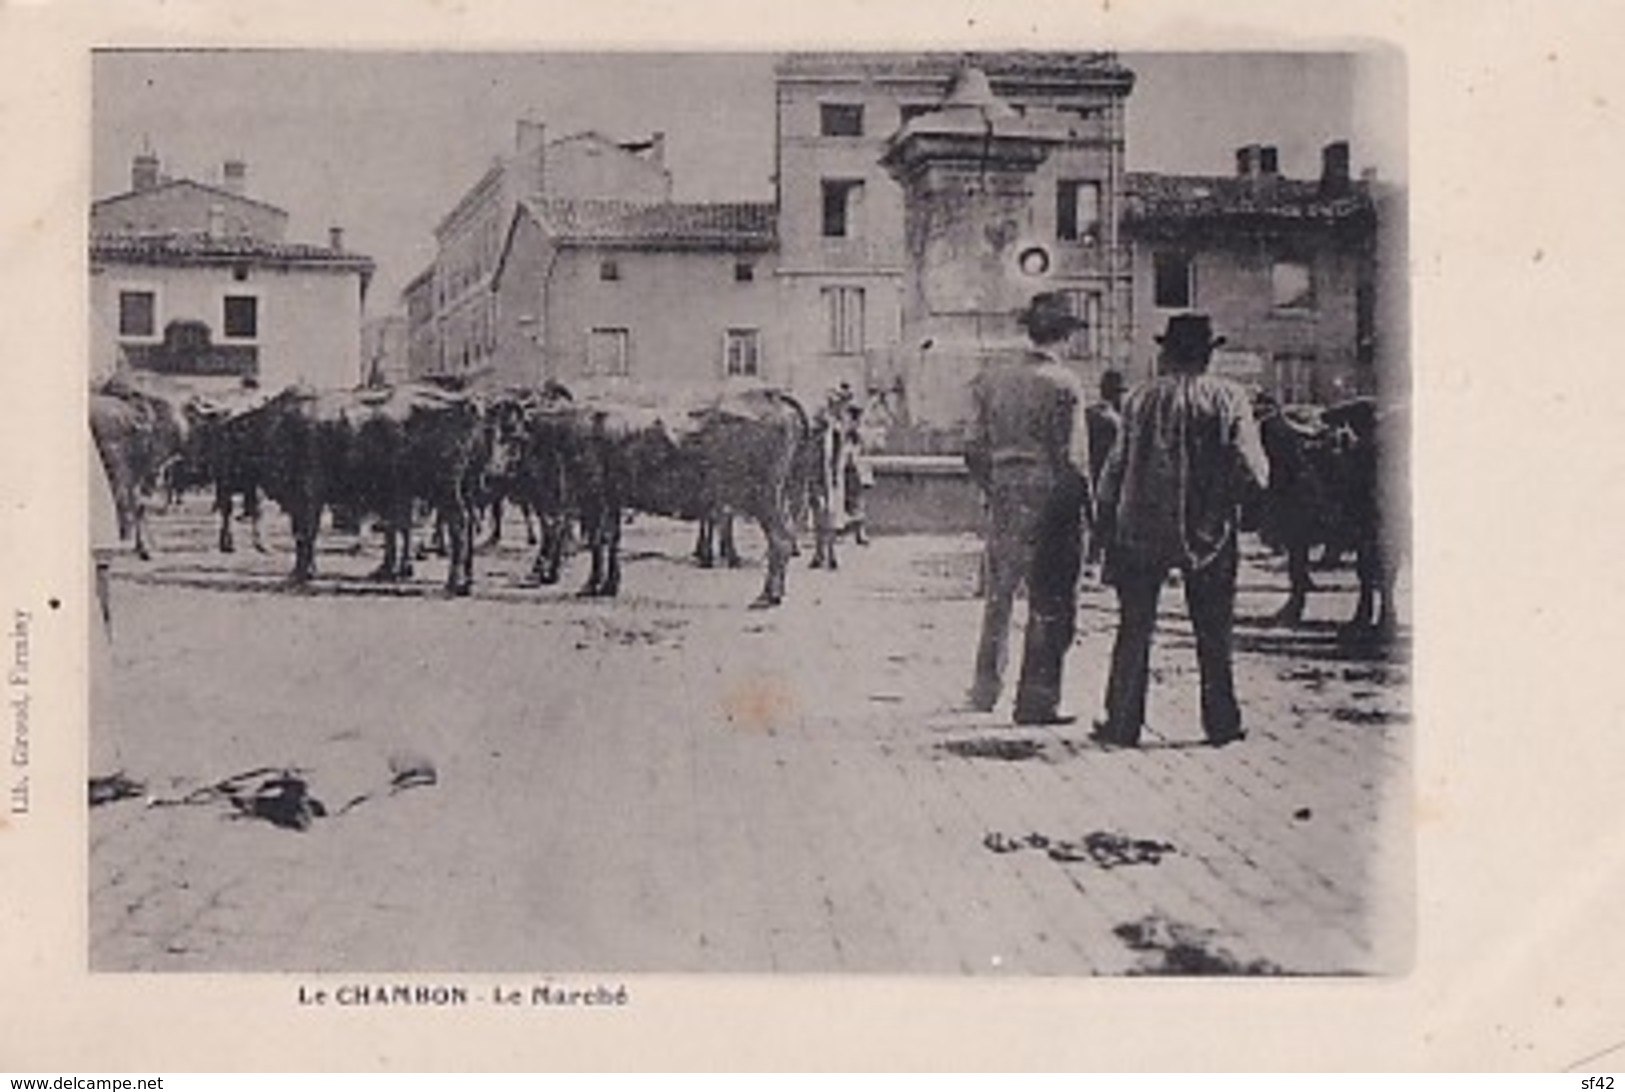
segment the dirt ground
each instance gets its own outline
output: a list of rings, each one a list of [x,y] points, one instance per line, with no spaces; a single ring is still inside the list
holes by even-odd
[[[576,599],[586,559],[576,558],[560,588],[528,587],[522,528],[479,560],[473,598],[443,596],[444,561],[427,558],[404,586],[370,584],[374,541],[327,534],[315,587],[298,593],[281,584],[292,558],[282,519],[267,517],[271,553],[215,553],[206,502],[199,497],[154,520],[155,559],[119,558],[112,586],[114,633],[95,677],[91,772],[101,793],[90,820],[90,960],[94,971],[840,971],[1004,974],[1361,973],[1403,970],[1409,957],[1410,674],[1406,641],[1381,649],[1339,645],[1334,622],[1353,608],[1352,573],[1322,571],[1306,625],[1288,631],[1259,623],[1285,596],[1284,565],[1249,542],[1242,577],[1237,672],[1250,738],[1220,751],[1200,744],[1193,647],[1177,589],[1164,598],[1148,739],[1139,752],[1101,751],[1086,736],[1098,708],[1115,619],[1110,593],[1086,579],[1066,693],[1081,723],[1053,729],[1010,728],[1007,707],[990,716],[961,713],[981,606],[974,593],[979,543],[963,536],[908,536],[843,547],[840,573],[792,569],[788,602],[775,612],[744,609],[760,585],[760,539],[742,533],[746,569],[701,571],[688,559],[689,528],[642,518],[627,530],[623,596],[613,602]]]

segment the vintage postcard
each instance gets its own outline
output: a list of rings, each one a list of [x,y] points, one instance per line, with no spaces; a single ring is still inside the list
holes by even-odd
[[[1540,557],[1471,585],[1502,563],[1452,470],[1527,427],[1484,428],[1485,388],[1520,384],[1498,355],[1461,363],[1488,316],[1448,281],[1494,254],[1538,279],[1571,254],[1561,233],[1512,255],[1481,237],[1477,94],[1505,103],[1529,79],[1551,95],[1594,72],[1579,13],[1551,17],[1551,48],[1470,65],[1446,44],[1450,20],[1376,3],[1287,25],[1259,10],[1219,27],[1180,10],[948,14],[900,2],[777,40],[749,36],[723,4],[701,28],[655,20],[644,35],[531,11],[362,7],[341,32],[295,4],[254,25],[130,4],[125,19],[14,8],[6,135],[29,165],[1,212],[20,324],[5,335],[12,368],[6,492],[12,511],[4,856],[17,882],[0,1019],[25,1029],[14,1066],[99,1068],[483,1068],[494,1048],[506,1067],[1562,1068],[1610,1058],[1609,986],[1572,949],[1617,881],[1607,867],[1500,890],[1553,814],[1530,814],[1565,776],[1540,759],[1579,740],[1607,767],[1607,734],[1539,702],[1556,649],[1511,655],[1525,583],[1565,578]],[[236,1049],[209,1033],[148,1030],[162,1011],[204,1028],[233,1010],[279,1031]],[[1596,824],[1584,845],[1602,863],[1618,854]],[[1477,786],[1523,782],[1521,795],[1486,803]]]

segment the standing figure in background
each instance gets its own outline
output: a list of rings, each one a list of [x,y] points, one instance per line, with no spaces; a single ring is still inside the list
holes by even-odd
[[[1023,581],[1027,585],[1029,614],[1013,716],[1017,724],[1065,724],[1076,718],[1059,710],[1064,657],[1075,635],[1077,583],[1081,566],[1083,530],[1091,509],[1087,435],[1081,388],[1074,374],[1061,364],[1053,349],[1081,325],[1061,293],[1038,293],[1018,318],[1032,345],[1021,358],[996,361],[985,366],[972,382],[973,416],[965,456],[972,477],[986,494],[990,517],[985,552],[986,591],[981,632],[969,705],[977,711],[991,711],[1000,695],[1015,593]]]
[[[1102,374],[1099,385],[1100,400],[1087,407],[1086,415],[1088,434],[1090,479],[1096,495],[1099,495],[1101,477],[1107,460],[1118,438],[1121,428],[1123,398],[1126,387],[1122,373],[1115,369],[1108,369]],[[1090,566],[1099,566],[1104,556],[1103,543],[1098,535],[1090,535],[1087,560]]]
[[[1161,338],[1157,376],[1128,395],[1123,413],[1122,433],[1103,471],[1100,493],[1100,524],[1106,544],[1104,582],[1116,588],[1120,614],[1106,697],[1106,719],[1095,726],[1094,739],[1111,746],[1137,746],[1144,725],[1151,649],[1159,595],[1170,569],[1180,570],[1195,637],[1200,676],[1202,725],[1208,741],[1218,747],[1245,737],[1233,685],[1232,644],[1241,506],[1265,487],[1268,470],[1248,394],[1239,383],[1206,374],[1212,351],[1225,340],[1213,337],[1207,315],[1187,314],[1172,316]]]

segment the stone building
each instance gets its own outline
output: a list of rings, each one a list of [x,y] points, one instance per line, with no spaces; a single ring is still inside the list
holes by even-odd
[[[771,337],[777,311],[772,273],[776,237],[773,205],[766,203],[700,203],[554,199],[519,203],[493,281],[501,353],[494,380],[502,384],[534,385],[551,378],[578,388],[631,385],[641,388],[707,388],[736,382],[788,384],[788,366]]]
[[[353,385],[360,369],[361,306],[375,263],[344,248],[341,229],[331,228],[326,245],[286,241],[287,211],[247,195],[247,166],[240,161],[226,161],[220,184],[162,177],[158,157],[145,151],[133,159],[130,190],[93,202],[90,220],[90,276],[93,374],[108,375],[121,360],[140,370],[169,375],[200,388],[234,386],[248,379],[272,389],[296,382],[333,387]]]
[[[409,378],[409,360],[406,316],[402,314],[389,314],[365,320],[362,327],[361,370],[359,382],[364,386],[378,387],[397,384]]]
[[[1086,376],[1125,361],[1129,350],[1130,264],[1118,232],[1124,173],[1124,104],[1134,78],[1110,53],[1002,53],[960,54],[793,53],[776,70],[777,178],[780,242],[778,276],[787,355],[796,362],[807,387],[826,387],[841,379],[872,390],[897,390],[906,413],[908,376],[931,369],[934,347],[905,299],[907,253],[903,190],[882,163],[893,137],[912,120],[939,109],[961,70],[971,65],[985,73],[992,93],[1020,118],[1056,132],[1054,147],[1028,179],[1014,253],[1027,259],[1001,272],[1028,290],[1041,286],[1066,291],[1090,326],[1070,346],[1069,355]]]
[[[432,310],[427,330],[420,310],[407,335],[412,344],[434,343],[432,360],[413,374],[476,375],[497,367],[498,343],[496,304],[491,281],[515,211],[521,201],[585,197],[657,202],[670,199],[671,177],[664,164],[664,136],[658,132],[645,141],[617,142],[597,132],[580,133],[549,141],[544,123],[526,118],[517,122],[513,154],[497,158],[435,227],[436,256],[432,266]]]
[[[1323,148],[1321,176],[1303,181],[1282,176],[1275,147],[1253,144],[1239,149],[1233,176],[1196,176],[1137,173],[1129,175],[1123,225],[1134,254],[1134,377],[1146,375],[1155,359],[1154,338],[1170,314],[1187,310],[1206,311],[1227,340],[1213,366],[1292,402],[1326,402],[1376,390],[1379,345],[1378,186],[1372,179],[1351,178],[1349,144],[1337,141]],[[1386,291],[1403,292],[1403,284],[1389,284]]]

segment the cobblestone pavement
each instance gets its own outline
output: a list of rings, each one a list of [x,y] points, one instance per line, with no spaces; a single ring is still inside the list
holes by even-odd
[[[788,604],[774,612],[747,612],[757,571],[699,571],[686,559],[687,528],[645,519],[628,529],[624,597],[607,603],[522,584],[526,555],[516,544],[482,557],[473,599],[444,599],[438,559],[400,588],[361,579],[374,560],[328,536],[315,590],[299,595],[279,586],[290,558],[276,518],[270,554],[213,554],[202,500],[156,521],[155,561],[120,560],[114,585],[115,639],[97,681],[92,774],[122,773],[143,791],[91,810],[90,962],[99,971],[734,971],[1034,974],[1390,972],[1409,965],[1411,683],[1405,646],[1357,655],[1337,643],[1333,621],[1352,609],[1352,575],[1322,572],[1307,626],[1285,631],[1256,623],[1285,597],[1281,563],[1253,549],[1244,563],[1237,673],[1251,736],[1221,751],[1200,744],[1193,649],[1179,594],[1168,594],[1155,655],[1150,735],[1140,751],[1101,750],[1086,737],[1102,691],[1115,618],[1108,592],[1086,582],[1066,693],[1081,722],[1056,729],[1010,728],[1006,706],[990,716],[955,712],[968,680],[978,618],[974,538],[897,537],[845,549],[839,574],[793,570]],[[249,814],[266,770],[289,770],[326,811],[301,832]]]

